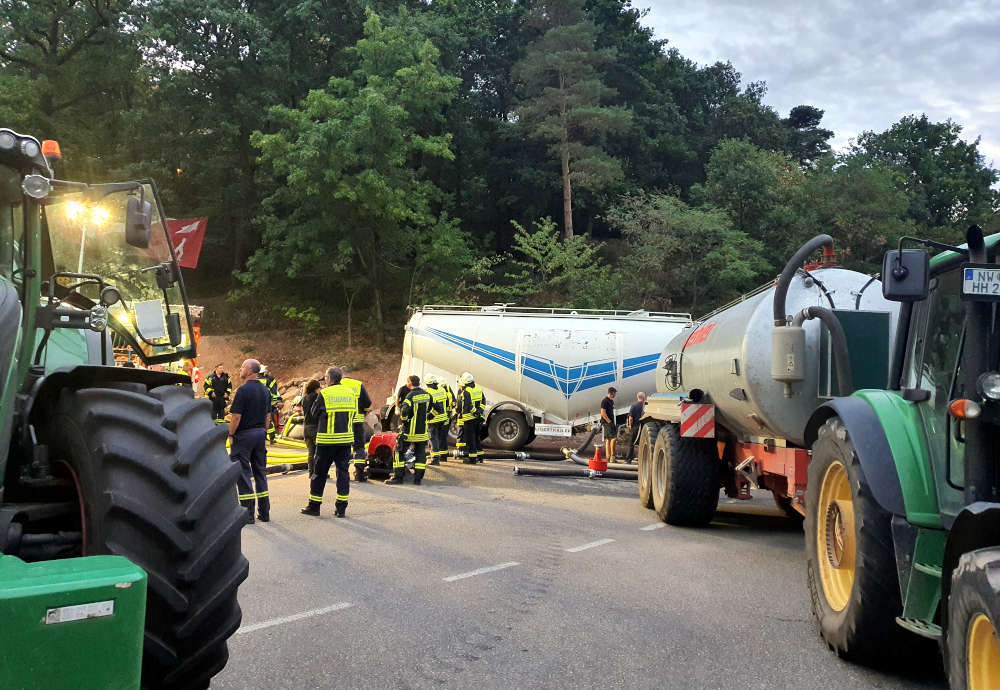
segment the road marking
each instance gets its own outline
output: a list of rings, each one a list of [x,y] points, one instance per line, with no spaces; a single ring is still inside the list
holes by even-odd
[[[343,602],[334,605],[317,609],[307,611],[292,615],[274,619],[247,626],[242,626],[237,630],[237,634],[243,634],[274,626],[292,622],[345,609],[350,607],[354,604]]]
[[[650,531],[666,527],[666,523],[662,522],[658,522],[652,524],[641,527],[640,530],[645,531]]]
[[[603,539],[567,549],[565,551],[573,553],[600,546],[616,541],[610,538]]]
[[[443,578],[443,581],[447,582],[451,582],[483,574],[500,570],[519,565],[521,564],[517,562],[509,562],[497,565],[485,567],[475,570]]]

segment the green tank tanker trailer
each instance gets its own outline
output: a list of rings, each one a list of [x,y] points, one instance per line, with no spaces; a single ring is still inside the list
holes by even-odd
[[[185,293],[155,188],[148,180],[92,185],[55,179],[51,167],[58,145],[0,129],[0,517],[0,687],[205,687],[228,660],[227,640],[242,620],[236,591],[249,572],[239,541],[245,518],[234,493],[236,468],[225,453],[225,430],[212,423],[207,400],[194,400],[189,378],[158,370],[114,367],[113,347],[129,346],[148,368],[196,355]]]
[[[752,400],[745,387],[726,385],[744,361],[721,370],[698,368],[697,349],[709,319],[669,345],[661,362],[660,391],[650,402],[640,449],[640,476],[645,470],[647,487],[639,498],[654,503],[667,523],[704,524],[714,515],[720,487],[737,496],[750,485],[771,489],[784,507],[804,513],[808,581],[813,613],[824,641],[839,655],[861,662],[878,662],[912,648],[913,634],[939,642],[953,690],[997,688],[1000,680],[1000,395],[1000,266],[995,262],[1000,234],[984,239],[979,227],[972,227],[963,248],[908,237],[884,257],[881,296],[901,306],[894,334],[878,331],[851,312],[812,306],[788,318],[784,297],[803,260],[821,246],[833,246],[829,236],[818,236],[791,259],[772,293],[773,321],[754,340],[768,344],[763,363],[769,380],[785,391],[770,401]],[[884,352],[888,352],[886,384],[870,383]],[[944,250],[932,259],[923,249],[903,249],[904,241]],[[828,326],[821,334],[803,328],[814,317]],[[698,432],[710,423],[715,429],[710,439]],[[797,410],[784,404],[798,399]]]

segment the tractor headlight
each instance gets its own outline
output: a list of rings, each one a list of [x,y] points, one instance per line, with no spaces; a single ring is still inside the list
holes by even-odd
[[[32,139],[22,139],[21,149],[23,154],[28,158],[33,159],[42,153],[39,143]]]
[[[988,372],[981,375],[978,379],[977,386],[982,397],[994,401],[1000,401],[1000,372]]]
[[[47,197],[51,190],[51,185],[48,179],[42,175],[32,174],[25,177],[22,183],[22,190],[26,195],[35,199],[42,199]]]
[[[0,151],[9,151],[14,149],[16,145],[17,139],[13,133],[5,130],[6,131],[0,131]]]
[[[95,331],[100,332],[106,330],[108,323],[108,309],[102,305],[94,305],[90,311],[90,328]]]

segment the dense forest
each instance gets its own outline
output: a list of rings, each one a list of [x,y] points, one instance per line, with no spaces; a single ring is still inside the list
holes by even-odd
[[[834,235],[844,265],[877,272],[882,252],[903,234],[957,242],[973,221],[999,231],[997,175],[955,121],[933,122],[920,113],[905,116],[885,131],[865,131],[844,151],[831,153],[822,104],[801,104],[782,114],[767,105],[764,83],[745,83],[732,63],[695,64],[643,26],[643,10],[625,0],[0,0],[0,126],[60,141],[65,157],[57,174],[88,181],[151,176],[160,186],[170,216],[209,216],[209,232],[193,282],[227,294],[259,318],[312,330],[348,328],[378,341],[400,328],[407,304],[471,302],[703,312],[774,276],[795,246],[820,231]]]

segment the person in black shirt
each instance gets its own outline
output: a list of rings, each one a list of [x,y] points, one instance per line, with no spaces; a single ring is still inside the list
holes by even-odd
[[[637,402],[630,407],[628,421],[628,425],[630,430],[629,445],[625,461],[630,463],[633,456],[636,441],[641,429],[640,421],[644,412],[645,402],[646,397],[644,392],[637,392]]]
[[[614,387],[609,387],[607,396],[601,401],[601,414],[602,428],[604,439],[606,460],[612,463],[614,456],[614,449],[617,433],[615,418],[614,398],[617,392]]]
[[[229,435],[232,439],[231,459],[240,463],[242,472],[237,481],[239,502],[248,510],[248,523],[254,523],[254,510],[256,501],[258,520],[269,523],[269,497],[266,472],[266,438],[268,418],[271,410],[271,395],[266,386],[258,380],[261,365],[256,359],[248,359],[241,364],[240,375],[245,383],[237,389],[230,411]]]
[[[212,412],[214,420],[220,420],[224,419],[226,406],[232,393],[232,384],[229,376],[225,371],[223,364],[219,363],[215,368],[213,374],[206,378],[204,385],[204,390],[206,395],[212,402],[213,410]]]
[[[301,403],[303,412],[304,438],[308,453],[307,459],[309,478],[313,477],[315,466],[316,437],[318,429],[318,416],[312,409],[321,386],[318,380],[313,379],[308,382],[305,391],[305,395]]]

